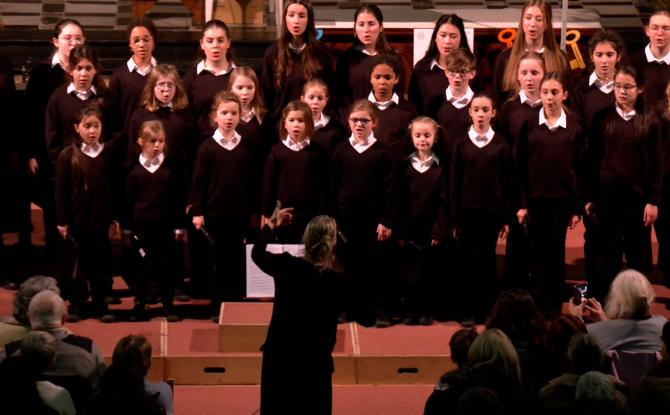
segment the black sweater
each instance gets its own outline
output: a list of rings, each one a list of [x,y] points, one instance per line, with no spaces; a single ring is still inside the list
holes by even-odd
[[[364,223],[375,226],[380,223],[389,228],[393,227],[397,218],[398,204],[394,164],[391,152],[381,142],[377,141],[362,153],[358,153],[347,140],[339,144],[334,153],[331,162],[331,181],[330,190],[332,197],[331,201],[334,205],[331,209],[338,220],[342,219],[349,223]]]
[[[348,132],[335,118],[331,118],[327,125],[315,131],[311,140],[312,145],[318,146],[327,158],[327,161],[329,161],[335,149],[344,139]]]
[[[281,88],[277,88],[275,84],[276,61],[278,52],[278,43],[274,42],[266,51],[263,60],[263,69],[260,83],[260,87],[263,98],[273,120],[277,123],[281,118],[281,114],[285,106],[292,100],[299,99],[304,85],[307,80],[303,69],[303,65],[301,61],[301,55],[289,49],[289,55],[293,59],[294,68],[292,72],[286,74],[283,80]],[[322,69],[314,76],[324,81],[329,87],[330,92],[334,90],[333,86],[334,78],[331,58],[327,46],[317,41],[316,54],[313,58],[322,65]]]
[[[110,101],[110,106],[114,112],[116,119],[115,131],[117,128],[122,135],[122,142],[129,140],[125,135],[134,111],[138,108],[141,95],[149,75],[143,76],[136,71],[129,72],[127,64],[125,63],[115,70],[111,77],[109,85]]]
[[[648,132],[640,137],[635,137],[633,124],[636,118],[626,121],[618,115],[614,106],[610,108],[601,112],[594,122],[594,133],[588,151],[588,162],[589,170],[586,201],[595,202],[605,196],[615,196],[624,197],[637,196],[647,203],[658,205],[660,200],[660,196],[663,156],[661,135],[658,123],[654,120],[651,124]],[[608,133],[606,126],[613,122],[613,133]]]
[[[364,53],[355,47],[351,47],[344,52],[338,59],[335,74],[335,88],[337,95],[337,106],[342,112],[347,112],[350,106],[356,99],[366,99],[370,91],[370,80],[371,64],[374,57]]]
[[[67,76],[64,70],[58,65],[52,67],[50,62],[43,62],[34,68],[31,72],[25,93],[25,107],[22,118],[21,127],[25,142],[25,154],[27,159],[34,158],[38,160],[41,169],[48,169],[47,176],[53,176],[52,167],[53,163],[47,153],[45,134],[45,116],[48,101],[54,91],[65,83]]]
[[[665,99],[665,93],[666,87],[670,79],[670,66],[664,63],[660,63],[653,61],[648,63],[644,49],[630,55],[627,63],[634,67],[643,71],[645,80],[644,93],[644,98],[650,105],[654,106],[660,100]]]
[[[185,190],[179,174],[165,159],[160,167],[153,173],[149,172],[144,166],[137,164],[128,176],[126,183],[126,211],[125,218],[130,221],[128,227],[124,226],[124,229],[140,230],[153,230],[157,229],[166,230],[182,227],[184,223],[183,213],[186,207],[185,198]]]
[[[211,112],[212,99],[218,92],[226,89],[230,75],[230,71],[224,74],[218,76],[204,69],[199,75],[196,71],[198,63],[194,63],[186,72],[183,77],[183,82],[190,107],[193,112],[194,118],[201,137],[210,137],[217,128],[212,125],[210,116]]]
[[[294,207],[294,213],[296,217],[310,218],[316,215],[321,209],[326,182],[327,167],[324,155],[319,148],[311,144],[298,151],[291,150],[282,143],[277,143],[272,148],[265,164],[263,185],[262,212],[265,216],[270,217],[274,209],[277,200],[281,201],[283,207]]]
[[[433,59],[431,58],[423,58],[415,65],[410,79],[409,88],[409,99],[417,109],[418,114],[426,115],[429,103],[436,98],[448,88],[449,82],[443,70],[437,66],[430,70],[430,65]]]
[[[461,136],[467,132],[471,124],[471,119],[469,112],[471,101],[465,106],[461,108],[457,108],[451,103],[447,101],[444,89],[440,95],[435,98],[429,105],[428,112],[428,116],[433,117],[437,123],[444,128],[448,137],[454,137]]]
[[[427,171],[420,173],[412,165],[409,157],[401,163],[398,178],[400,208],[399,237],[421,244],[430,243],[431,239],[443,242],[447,234],[447,185],[443,165],[434,163]]]
[[[608,94],[603,93],[595,84],[588,86],[589,76],[587,75],[578,82],[572,94],[570,109],[581,125],[588,144],[589,139],[593,127],[593,123],[598,113],[607,108],[614,106],[615,98],[613,91]]]
[[[68,225],[79,231],[99,233],[106,233],[113,218],[117,218],[117,208],[114,203],[118,199],[112,192],[114,180],[112,172],[112,166],[114,159],[114,151],[106,144],[101,153],[94,158],[81,154],[83,162],[81,166],[83,174],[80,176],[73,171],[72,156],[74,151],[72,146],[65,148],[59,155],[56,166],[56,216],[58,225]]]
[[[409,124],[416,115],[416,110],[410,102],[400,97],[398,104],[392,104],[384,110],[378,110],[377,115],[378,119],[374,131],[374,136],[388,147],[392,154],[397,165],[412,152],[413,147],[408,132]]]
[[[506,224],[511,216],[510,205],[510,200],[513,184],[513,162],[510,148],[505,139],[496,133],[493,138],[488,144],[481,148],[475,145],[467,135],[458,139],[454,146],[451,165],[450,184],[450,211],[453,224],[458,224],[461,210],[477,210],[497,214]]]
[[[521,102],[518,95],[515,97],[505,101],[498,113],[496,119],[496,131],[500,132],[501,136],[506,138],[511,148],[513,149],[521,132],[521,128],[526,120],[532,118],[537,119],[539,112],[542,107],[540,105],[533,107],[527,104]]]
[[[576,119],[567,113],[567,128],[560,127],[552,131],[544,124],[538,125],[538,118],[530,118],[524,123],[517,145],[516,155],[517,159],[517,169],[521,186],[521,193],[520,208],[526,208],[528,199],[562,199],[570,202],[573,214],[580,214],[580,192],[582,187],[584,150],[584,141],[582,131]]]
[[[262,230],[252,250],[252,259],[262,271],[273,277],[275,285],[275,295],[272,315],[265,343],[261,348],[265,354],[282,353],[293,353],[298,344],[302,353],[311,358],[299,365],[321,368],[329,373],[333,371],[333,366],[331,354],[336,342],[337,320],[339,313],[339,303],[341,288],[339,273],[329,271],[319,271],[314,265],[303,258],[293,256],[288,253],[274,254],[266,251],[267,244],[272,238],[272,231],[266,226]]]
[[[225,149],[212,138],[201,144],[197,155],[190,194],[191,212],[194,216],[202,216],[228,221],[242,221],[246,224],[250,215],[260,213],[258,204],[259,168],[257,160],[257,151],[250,141],[242,139],[240,143],[232,150]]]

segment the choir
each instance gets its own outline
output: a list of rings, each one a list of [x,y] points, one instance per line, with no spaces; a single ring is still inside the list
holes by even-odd
[[[54,53],[45,64],[34,68],[27,87],[26,156],[44,214],[48,248],[65,243],[75,248],[77,264],[56,267],[66,286],[73,318],[82,318],[89,291],[94,303],[91,315],[112,322],[106,306],[111,292],[109,225],[119,223],[124,232],[123,275],[135,293],[134,319],[142,320],[152,286],[157,289],[169,321],[178,321],[173,305],[174,289],[184,284],[175,243],[188,239],[192,287],[208,294],[216,317],[219,303],[244,298],[244,244],[254,242],[278,203],[293,208],[293,223],[276,234],[280,243],[298,243],[309,220],[323,213],[335,217],[342,242],[337,250],[346,274],[347,293],[340,319],[368,320],[383,328],[399,313],[406,324],[431,324],[435,316],[481,322],[501,287],[527,287],[545,313],[559,310],[564,297],[566,231],[584,218],[586,273],[594,295],[602,300],[612,279],[625,264],[646,273],[651,267],[650,230],[654,225],[659,236],[661,270],[670,269],[670,221],[663,209],[670,201],[670,157],[663,157],[670,141],[670,12],[654,12],[644,30],[650,41],[646,48],[628,59],[622,39],[610,30],[594,34],[588,46],[592,70],[582,79],[573,79],[565,54],[558,49],[551,27],[551,5],[543,0],[529,0],[522,9],[515,43],[496,58],[492,86],[479,87],[476,58],[467,46],[462,18],[451,14],[438,18],[426,53],[409,74],[403,57],[385,39],[382,10],[367,3],[354,12],[354,42],[334,64],[328,47],[316,37],[314,11],[309,0],[289,0],[284,3],[281,37],[267,48],[260,73],[234,62],[228,27],[219,19],[205,23],[199,43],[202,55],[181,77],[173,65],[159,64],[153,56],[159,34],[149,18],[132,20],[127,33],[132,57],[112,74],[108,88],[101,80],[101,68],[80,24],[71,19],[58,23],[53,37]],[[496,276],[496,242],[507,237],[504,278]]]

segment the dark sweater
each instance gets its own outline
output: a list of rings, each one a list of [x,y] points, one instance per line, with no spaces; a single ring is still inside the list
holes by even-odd
[[[45,138],[49,157],[55,165],[61,151],[75,140],[78,136],[73,126],[79,122],[79,112],[83,107],[100,101],[98,97],[92,95],[86,100],[79,99],[74,93],[67,94],[67,85],[63,85],[54,91],[47,104],[45,120]],[[103,129],[106,129],[104,118],[103,121]]]
[[[401,164],[398,176],[398,182],[400,205],[400,227],[399,234],[401,238],[413,241],[419,244],[429,243],[431,239],[443,242],[447,234],[447,185],[442,164],[433,163],[429,169],[423,173],[416,171],[408,157]]]
[[[607,108],[614,106],[615,98],[613,91],[608,94],[604,93],[594,84],[589,86],[589,76],[587,75],[578,82],[572,94],[570,109],[572,113],[577,119],[581,126],[588,144],[588,142],[593,126],[594,119],[598,113]]]
[[[396,221],[398,206],[393,158],[389,149],[378,141],[362,153],[358,153],[347,139],[336,147],[331,162],[331,202],[335,204],[331,209],[337,219],[343,219],[350,223],[364,223],[375,226],[380,223],[391,229]]]
[[[660,196],[662,169],[662,142],[658,123],[654,120],[651,124],[648,132],[636,138],[633,125],[635,117],[628,121],[620,117],[614,106],[601,112],[594,122],[594,133],[589,147],[588,158],[589,173],[587,201],[594,202],[605,196],[626,197],[635,196],[640,198],[647,203],[658,205],[660,200]],[[613,123],[613,131],[610,135],[607,131],[608,123]]]
[[[583,175],[584,140],[581,128],[574,117],[567,113],[567,128],[559,127],[552,131],[544,124],[538,125],[538,118],[530,118],[523,124],[516,151],[519,179],[521,186],[521,193],[520,208],[526,208],[528,199],[563,199],[571,203],[572,213],[580,214],[580,193]]]
[[[211,108],[213,96],[218,92],[226,89],[230,75],[230,71],[224,74],[218,76],[204,69],[200,74],[196,74],[197,65],[197,61],[187,70],[183,77],[183,82],[190,107],[193,112],[197,127],[202,137],[210,137],[216,129],[211,123]]]
[[[647,62],[644,48],[629,56],[627,63],[634,67],[643,71],[645,81],[644,92],[644,97],[647,103],[653,106],[660,100],[665,99],[665,93],[666,87],[670,79],[670,65],[653,61]]]
[[[277,141],[277,137],[269,113],[266,113],[260,123],[256,117],[253,117],[248,123],[241,120],[236,129],[241,136],[251,141],[258,150],[259,152],[259,161],[263,164],[271,148]]]
[[[317,146],[308,145],[299,151],[290,150],[284,143],[277,143],[272,148],[265,164],[263,185],[262,212],[266,217],[270,217],[275,207],[277,200],[281,201],[282,206],[294,208],[294,216],[303,218],[315,216],[321,209],[322,201],[322,195],[325,190],[327,168],[324,155]]]
[[[344,139],[348,132],[338,121],[333,118],[331,118],[327,125],[316,130],[311,139],[312,145],[320,147],[321,150],[329,161],[335,149]]]
[[[252,259],[261,270],[273,277],[275,286],[275,295],[272,315],[265,343],[262,347],[263,353],[294,353],[296,345],[300,345],[301,353],[310,357],[297,366],[309,366],[313,371],[315,366],[331,373],[333,369],[331,353],[336,342],[337,320],[339,313],[340,286],[339,274],[331,271],[319,271],[314,265],[303,258],[293,256],[288,253],[274,254],[266,251],[267,244],[272,238],[272,231],[266,226],[262,231],[252,250]],[[304,330],[303,324],[310,329]]]
[[[386,145],[392,153],[394,160],[397,164],[408,156],[413,150],[410,138],[408,132],[409,124],[416,115],[416,110],[410,102],[400,97],[398,104],[392,104],[384,110],[377,110],[377,122],[374,130],[374,134],[377,139]]]
[[[56,166],[56,213],[58,226],[68,225],[79,231],[95,233],[106,233],[113,218],[117,216],[116,208],[112,191],[114,181],[112,171],[114,156],[114,152],[107,144],[98,156],[94,158],[82,154],[81,178],[73,170],[72,158],[73,150],[72,146],[65,148],[59,155]]]
[[[437,66],[430,70],[430,65],[433,59],[431,58],[423,58],[415,65],[410,79],[409,88],[409,99],[417,109],[418,114],[425,115],[428,108],[429,103],[436,98],[448,88],[449,82],[443,70]]]
[[[338,59],[335,74],[335,88],[337,95],[337,105],[342,111],[347,112],[350,106],[355,100],[367,98],[370,91],[370,74],[372,61],[375,57],[364,53],[355,47],[348,48]]]
[[[257,200],[259,181],[259,167],[256,156],[257,151],[250,141],[242,139],[240,143],[232,150],[225,149],[212,138],[201,144],[197,155],[190,194],[191,212],[194,216],[202,215],[208,218],[214,218],[228,222],[243,221],[246,225],[249,215],[258,213],[259,209]]]
[[[533,107],[525,103],[522,104],[518,95],[517,96],[504,102],[496,117],[496,131],[500,132],[501,136],[505,137],[511,148],[513,149],[521,132],[522,126],[527,119],[533,118],[537,119],[539,112],[542,107],[540,105]]]
[[[513,184],[512,173],[513,164],[510,147],[505,139],[496,133],[491,141],[482,148],[477,147],[467,135],[457,139],[453,151],[450,179],[450,209],[452,221],[457,224],[462,210],[475,210],[488,212],[498,215],[506,224],[510,217],[510,197]]]
[[[41,169],[47,169],[52,173],[52,164],[47,153],[45,134],[45,116],[48,101],[54,91],[65,83],[66,73],[59,65],[52,67],[50,61],[39,64],[31,72],[25,93],[25,107],[21,121],[21,127],[25,142],[25,155],[27,159],[33,158],[37,159]]]
[[[185,191],[178,173],[165,160],[154,173],[149,172],[144,166],[137,164],[128,176],[126,184],[126,202],[128,211],[125,216],[130,222],[127,228],[135,231],[160,229],[162,231],[184,226],[183,213],[185,209]]]
[[[457,108],[451,103],[447,101],[445,91],[442,91],[441,96],[438,96],[429,106],[428,115],[434,118],[436,122],[444,128],[448,137],[452,137],[461,136],[467,132],[472,122],[469,113],[471,102],[461,108]]]
[[[134,112],[138,107],[141,94],[149,76],[143,76],[136,71],[129,72],[127,64],[125,63],[115,70],[111,77],[109,85],[110,97],[110,106],[114,112],[119,123],[118,127],[122,133],[126,132]],[[124,136],[124,142],[128,139]]]
[[[304,84],[309,79],[306,79],[301,59],[301,55],[289,49],[289,55],[292,59],[294,65],[293,70],[285,75],[281,87],[277,88],[275,84],[275,74],[277,66],[278,43],[274,42],[266,51],[263,60],[263,69],[260,83],[260,87],[263,98],[273,120],[277,123],[281,118],[281,114],[285,106],[291,101],[300,98]],[[329,86],[329,90],[334,90],[333,85],[334,77],[331,57],[327,47],[322,42],[317,42],[316,52],[314,59],[322,65],[322,69],[314,77],[321,79]]]

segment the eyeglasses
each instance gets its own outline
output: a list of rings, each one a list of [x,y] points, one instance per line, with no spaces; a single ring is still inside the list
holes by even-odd
[[[455,77],[459,77],[462,79],[463,79],[469,74],[470,70],[453,71],[447,70],[446,73],[450,76]]]
[[[158,83],[154,86],[158,89],[167,90],[171,90],[175,89],[176,85],[174,83],[164,82],[160,82],[162,83]]]
[[[625,84],[615,83],[614,86],[615,89],[622,90],[625,92],[627,92],[635,88],[637,88],[637,85],[635,84]]]
[[[652,25],[654,26],[649,26],[649,30],[653,32],[661,31],[664,32],[669,32],[670,30],[670,26],[662,26]]]
[[[363,126],[365,126],[373,120],[366,118],[349,118],[349,121],[354,125],[358,124],[359,123]]]

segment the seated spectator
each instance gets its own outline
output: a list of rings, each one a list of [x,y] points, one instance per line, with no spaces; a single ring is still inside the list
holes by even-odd
[[[457,368],[455,370],[445,373],[438,381],[435,386],[435,390],[444,390],[448,387],[446,383],[448,378],[462,371],[467,363],[469,350],[472,344],[478,335],[477,330],[473,327],[469,328],[460,329],[453,334],[449,342],[452,362],[456,364]]]
[[[173,415],[173,405],[172,390],[168,384],[164,382],[157,382],[153,383],[148,381],[147,377],[151,364],[152,346],[144,336],[138,335],[128,335],[119,340],[113,352],[112,361],[114,365],[121,365],[143,376],[145,391],[158,402],[168,415]]]
[[[641,273],[635,270],[628,269],[619,273],[611,284],[604,309],[596,299],[592,298],[587,299],[578,306],[571,305],[570,310],[573,314],[586,320],[592,320],[597,322],[587,325],[588,332],[594,336],[604,351],[614,350],[628,352],[659,352],[663,346],[660,339],[662,327],[668,319],[660,315],[651,315],[650,310],[655,298],[655,293],[648,279]]]
[[[577,413],[587,415],[606,415],[624,414],[625,400],[622,393],[617,391],[614,378],[598,371],[591,371],[582,375],[577,383],[575,394],[576,401],[569,413],[572,414]]]
[[[441,390],[434,390],[426,403],[424,414],[435,414],[456,413],[459,400],[464,393],[471,388],[478,387],[488,388],[494,391],[502,401],[503,407],[510,413],[536,413],[533,403],[522,391],[521,382],[521,372],[518,356],[508,337],[501,331],[497,329],[488,329],[478,336],[470,348],[468,355],[468,362],[466,366],[443,379],[445,387]]]
[[[665,415],[670,413],[670,322],[666,322],[663,327],[662,334],[663,348],[661,353],[662,357],[661,361],[643,377],[635,392],[631,400],[631,413],[636,414]]]
[[[48,333],[43,331],[32,331],[25,336],[21,341],[20,346],[20,354],[28,358],[32,364],[38,376],[42,375],[46,369],[50,367],[54,360],[55,356],[56,341],[54,337]],[[39,395],[43,402],[49,407],[53,409],[60,415],[73,415],[76,413],[74,405],[69,392],[64,388],[45,380],[38,380],[36,384]]]
[[[465,392],[458,402],[458,415],[499,415],[502,411],[502,405],[498,396],[493,390],[486,388],[474,387]]]
[[[550,415],[555,414],[568,414],[575,403],[577,385],[582,375],[586,373],[603,370],[605,359],[602,350],[594,337],[583,333],[576,333],[570,341],[567,350],[567,360],[569,371],[552,380],[539,391],[539,401],[542,409],[542,413]],[[616,387],[619,390],[624,390],[624,385],[611,375],[606,375]],[[617,402],[625,402],[625,396],[622,392],[617,391]]]
[[[144,382],[142,376],[124,365],[112,364],[105,372],[102,377],[98,389],[86,406],[84,411],[85,415],[159,415],[165,413],[156,400],[145,391]]]
[[[36,383],[39,374],[36,372],[34,364],[31,362],[29,357],[18,355],[9,357],[0,362],[0,406],[2,415],[22,415],[26,414],[35,415],[56,415],[58,412],[46,405],[40,397]]]
[[[495,328],[503,331],[511,341],[520,359],[522,378],[522,384],[524,389],[534,394],[542,385],[541,366],[539,362],[542,352],[542,340],[545,328],[542,316],[530,294],[526,291],[521,289],[510,289],[500,293],[497,298],[486,324],[487,329]]]
[[[543,349],[541,360],[543,363],[538,371],[542,376],[538,379],[541,385],[545,385],[548,381],[565,373],[570,371],[570,367],[568,361],[568,346],[573,336],[578,333],[587,333],[586,326],[582,320],[575,316],[567,314],[561,314],[549,321],[542,341]]]
[[[51,290],[58,294],[61,294],[56,281],[54,278],[45,276],[34,276],[29,278],[21,284],[14,297],[13,304],[13,312],[11,317],[5,317],[0,320],[0,348],[6,344],[23,338],[30,330],[30,324],[27,316],[27,312],[30,301],[36,294],[44,290]]]
[[[88,399],[93,389],[97,384],[106,366],[103,358],[98,348],[91,339],[73,334],[63,326],[65,311],[65,306],[61,297],[53,291],[46,290],[35,295],[31,301],[28,310],[28,315],[32,330],[39,330],[47,332],[55,338],[56,342],[55,346],[56,356],[53,363],[44,373],[44,378],[68,390],[78,411],[82,408],[83,403]],[[7,343],[0,351],[0,359],[17,353],[20,346],[20,341]]]

